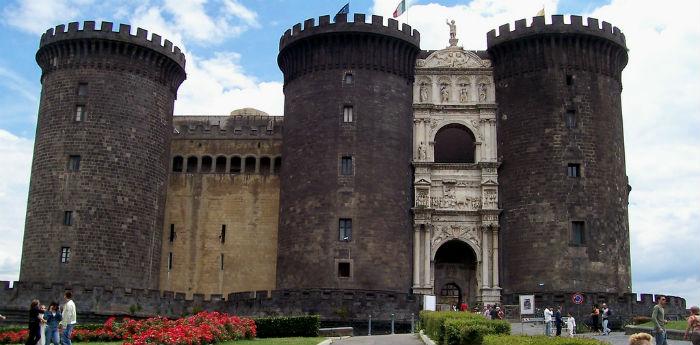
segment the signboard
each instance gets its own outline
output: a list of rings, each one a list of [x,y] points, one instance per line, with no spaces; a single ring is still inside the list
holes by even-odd
[[[584,298],[583,294],[577,292],[577,293],[572,294],[572,302],[577,305],[580,305],[584,303]]]
[[[436,296],[430,295],[424,295],[423,298],[423,310],[435,311],[436,309]]]
[[[521,315],[530,314],[534,314],[535,312],[535,300],[534,295],[521,295],[519,296],[520,304],[520,313]]]

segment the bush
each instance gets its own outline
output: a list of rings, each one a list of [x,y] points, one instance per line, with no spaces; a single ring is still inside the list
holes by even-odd
[[[423,311],[420,315],[422,324],[428,336],[438,344],[453,345],[482,345],[484,336],[490,334],[497,334],[506,335],[510,334],[510,325],[507,321],[501,320],[488,320],[481,315],[461,312],[431,312]]]
[[[607,343],[593,339],[579,338],[550,337],[544,336],[515,336],[493,335],[488,335],[484,337],[483,344],[486,345],[603,345]]]
[[[319,333],[320,323],[320,315],[308,315],[306,316],[272,317],[260,318],[254,319],[256,325],[258,338],[298,337],[317,337]]]
[[[476,314],[462,312],[446,311],[442,312],[424,311],[420,311],[420,322],[422,327],[427,335],[438,344],[442,344],[445,330],[444,325],[445,321],[449,319],[457,319],[482,320],[487,321],[483,316]]]

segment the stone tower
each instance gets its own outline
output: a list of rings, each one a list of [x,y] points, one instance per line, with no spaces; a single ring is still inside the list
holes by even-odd
[[[338,15],[332,24],[328,15],[320,17],[317,26],[313,18],[297,24],[281,37],[278,64],[284,75],[285,111],[284,142],[282,156],[277,289],[317,288],[367,289],[406,292],[411,288],[412,266],[412,230],[410,209],[412,205],[412,90],[416,57],[419,51],[419,33],[406,24],[399,28],[397,20],[389,19],[386,27],[381,16],[372,16],[371,23],[366,23],[364,14],[355,14],[353,22],[347,22],[347,15]]]
[[[77,22],[50,29],[42,36],[36,59],[42,70],[42,88],[32,169],[23,247],[20,280],[27,282],[55,282],[87,286],[115,286],[158,289],[162,223],[168,170],[173,108],[177,90],[185,78],[185,56],[169,41],[161,42],[161,37],[155,34],[148,40],[146,31],[139,28],[135,36],[130,34],[131,26],[121,25],[118,32],[113,31],[112,23],[104,22],[98,30],[94,22],[88,20],[81,29]]]
[[[530,27],[524,19],[516,22],[514,31],[507,25],[500,26],[498,37],[493,30],[487,36],[488,51],[493,61],[498,106],[498,150],[502,164],[499,171],[500,183],[502,254],[502,272],[504,293],[572,291],[605,292],[630,292],[630,264],[628,218],[627,208],[629,188],[626,176],[621,105],[621,73],[628,60],[625,38],[618,28],[592,18],[584,25],[580,16],[571,16],[571,24],[565,24],[563,15],[554,15],[551,24],[546,24],[543,16],[535,17]]]

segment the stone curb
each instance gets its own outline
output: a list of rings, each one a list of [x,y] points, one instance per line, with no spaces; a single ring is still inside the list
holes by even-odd
[[[646,327],[642,327],[629,325],[625,327],[625,335],[629,335],[642,332],[652,334],[653,337],[653,329]],[[667,332],[667,339],[674,340],[684,340],[685,331],[669,329]]]
[[[424,344],[429,345],[436,345],[428,336],[424,334],[423,330],[422,329],[419,333],[420,338],[423,342]]]

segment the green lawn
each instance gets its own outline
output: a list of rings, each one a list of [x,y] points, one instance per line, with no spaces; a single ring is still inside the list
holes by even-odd
[[[680,330],[684,331],[687,327],[687,321],[683,320],[681,321],[671,321],[667,323],[667,329]],[[642,324],[636,326],[652,328],[654,327],[652,322],[649,322]]]
[[[317,338],[267,338],[251,340],[231,341],[227,342],[219,343],[221,345],[316,345],[327,338],[319,337]],[[78,345],[121,345],[123,342],[90,342],[86,343],[72,343]]]

